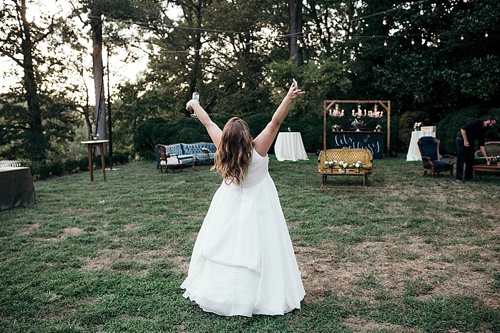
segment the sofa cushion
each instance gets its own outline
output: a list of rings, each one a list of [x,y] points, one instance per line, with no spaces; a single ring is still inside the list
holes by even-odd
[[[209,153],[207,157],[207,155],[203,153],[204,154],[196,154],[194,155],[195,159],[195,163],[198,165],[203,165],[210,164],[210,165],[214,163],[214,159],[215,155],[214,153]]]
[[[373,167],[372,158],[371,152],[369,150],[360,148],[342,148],[340,149],[333,149],[321,150],[318,157],[318,172],[325,172],[327,168],[325,162],[328,161],[337,161],[337,163],[341,161],[347,162],[352,168],[352,164],[358,161],[362,162],[362,169],[368,172],[371,172]],[[336,164],[335,168],[340,168]]]
[[[443,170],[446,171],[453,169],[453,164],[445,162],[439,161],[433,161],[434,169],[437,171]],[[432,165],[429,163],[424,163],[424,169],[432,169]]]
[[[178,155],[177,157],[181,163],[182,164],[184,165],[191,164],[196,161],[193,155]]]

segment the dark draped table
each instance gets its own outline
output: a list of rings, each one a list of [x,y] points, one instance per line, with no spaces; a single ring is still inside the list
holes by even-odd
[[[0,167],[0,211],[23,205],[33,204],[36,202],[33,178],[28,167]]]

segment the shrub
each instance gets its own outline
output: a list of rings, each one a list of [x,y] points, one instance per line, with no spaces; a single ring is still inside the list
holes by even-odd
[[[82,157],[77,161],[78,163],[78,169],[81,171],[87,171],[88,169],[88,158],[86,157]]]
[[[35,162],[37,163],[33,163],[30,167],[30,169],[32,176],[36,179],[44,179],[50,176],[50,165],[40,162]]]
[[[73,173],[78,171],[79,169],[79,161],[77,160],[69,159],[64,162],[64,171],[67,173]]]
[[[55,176],[62,176],[65,172],[65,163],[59,160],[58,160],[56,161],[55,161],[50,164],[48,164],[49,168],[50,175]]]

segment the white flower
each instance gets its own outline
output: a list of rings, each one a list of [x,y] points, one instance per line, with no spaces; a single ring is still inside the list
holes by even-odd
[[[336,161],[325,161],[325,166],[328,168],[332,168],[336,163]]]
[[[352,165],[356,168],[361,168],[362,166],[362,165],[361,161],[358,161],[356,162]]]
[[[346,169],[347,168],[349,164],[347,162],[341,161],[337,163],[339,164],[339,165],[342,169]]]

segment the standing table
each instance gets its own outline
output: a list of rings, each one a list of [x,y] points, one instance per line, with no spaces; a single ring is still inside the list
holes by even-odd
[[[278,161],[290,160],[294,161],[301,160],[308,160],[308,157],[304,147],[300,132],[280,132],[278,134],[274,148],[276,157],[277,157]]]
[[[105,163],[104,152],[105,152],[104,148],[104,144],[109,142],[109,140],[92,140],[90,141],[83,141],[80,143],[87,145],[88,155],[88,159],[90,175],[90,181],[94,180],[93,174],[93,170],[92,153],[94,147],[99,147],[101,158],[101,163],[103,174],[103,179],[106,180],[105,169]]]
[[[418,146],[418,141],[421,137],[426,136],[430,136],[435,137],[437,132],[433,131],[413,131],[411,135],[411,139],[407,155],[407,161],[421,161],[421,155]]]

